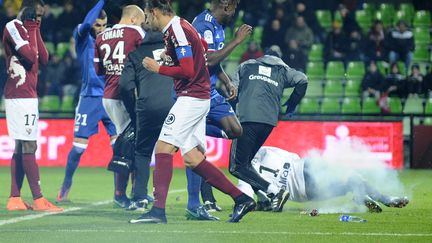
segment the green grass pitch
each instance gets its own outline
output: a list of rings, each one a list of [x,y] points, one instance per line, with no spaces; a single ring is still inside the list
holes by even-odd
[[[301,209],[308,206],[297,203],[288,202],[283,213],[254,212],[249,214],[238,224],[226,223],[232,207],[232,202],[229,197],[217,192],[216,197],[225,211],[213,214],[221,218],[221,222],[187,221],[184,216],[187,200],[185,170],[175,170],[170,189],[167,206],[168,225],[131,225],[127,223],[129,219],[136,217],[141,213],[114,208],[111,201],[113,193],[113,177],[111,173],[102,168],[79,168],[76,173],[70,197],[73,202],[64,205],[66,212],[53,215],[28,211],[24,212],[9,212],[5,209],[10,187],[9,167],[0,167],[0,242],[47,242],[118,242],[122,243],[137,242],[331,242],[432,242],[432,170],[405,170],[400,172],[400,178],[405,186],[412,189],[411,203],[405,208],[401,209],[383,207],[383,213],[377,214],[366,213],[355,214],[369,221],[365,223],[345,223],[338,220],[340,214],[324,214],[314,218],[300,213]],[[41,168],[42,187],[44,195],[53,202],[62,180],[64,168]],[[23,187],[22,195],[25,200],[32,201],[26,180]]]

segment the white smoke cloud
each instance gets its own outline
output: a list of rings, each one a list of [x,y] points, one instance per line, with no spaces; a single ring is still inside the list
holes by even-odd
[[[368,188],[365,184],[382,194],[388,196],[406,196],[404,187],[400,181],[398,175],[398,171],[390,168],[385,161],[381,159],[375,154],[371,152],[367,145],[360,140],[354,137],[349,137],[349,139],[341,139],[336,141],[332,141],[332,145],[323,151],[317,150],[313,150],[308,153],[305,160],[309,167],[310,174],[316,181],[315,185],[316,191],[321,200],[306,203],[306,207],[318,209],[319,213],[339,213],[366,212],[367,208],[362,203],[356,203],[352,198],[356,198],[361,202],[363,201],[363,195],[367,194]],[[343,191],[344,185],[348,185],[350,189],[348,195]],[[358,183],[363,180],[364,183]]]

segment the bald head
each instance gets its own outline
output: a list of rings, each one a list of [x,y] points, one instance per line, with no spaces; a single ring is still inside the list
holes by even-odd
[[[145,18],[144,15],[144,13],[142,9],[136,5],[127,5],[129,6],[125,6],[122,10],[122,16],[120,22],[122,24],[129,24],[133,25],[142,26],[143,23]]]

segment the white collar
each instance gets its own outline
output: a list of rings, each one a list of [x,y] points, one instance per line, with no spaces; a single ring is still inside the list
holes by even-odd
[[[165,33],[166,31],[169,27],[174,21],[179,21],[180,19],[180,17],[176,16],[174,16],[165,27],[164,27],[162,32]]]

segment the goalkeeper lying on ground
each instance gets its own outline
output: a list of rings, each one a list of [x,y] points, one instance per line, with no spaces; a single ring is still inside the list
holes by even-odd
[[[361,174],[354,170],[346,173],[342,176],[334,176],[332,165],[323,161],[317,161],[305,159],[300,159],[299,155],[274,147],[270,147],[262,146],[252,161],[253,167],[263,178],[277,186],[290,192],[289,200],[299,202],[324,200],[346,195],[348,193],[352,193],[354,201],[359,204],[363,204],[368,208],[370,212],[382,212],[379,202],[388,207],[396,207],[401,208],[407,205],[410,201],[405,197],[394,197],[383,195],[374,188],[370,186]],[[261,191],[256,191],[258,198],[257,211],[268,211],[272,210],[269,199]],[[254,191],[250,185],[243,181],[239,180],[239,189],[250,196],[253,196]]]

